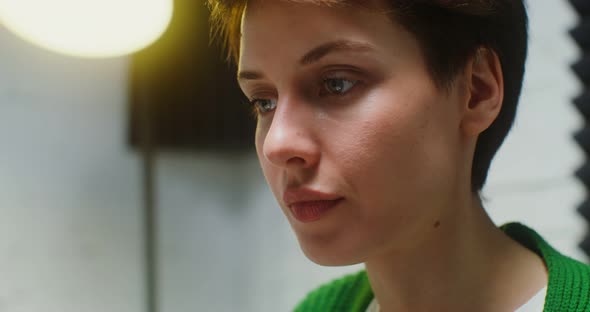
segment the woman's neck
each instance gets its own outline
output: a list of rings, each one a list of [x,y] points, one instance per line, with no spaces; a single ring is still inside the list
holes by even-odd
[[[495,226],[483,208],[478,198],[474,195],[469,199],[454,207],[452,216],[442,219],[427,237],[412,249],[392,250],[374,256],[365,263],[370,282],[382,312],[397,311],[512,311],[522,305],[540,289],[547,284],[547,274],[544,264],[538,256],[511,239]]]

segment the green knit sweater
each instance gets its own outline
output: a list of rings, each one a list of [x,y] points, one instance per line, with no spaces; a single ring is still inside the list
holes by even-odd
[[[542,257],[548,269],[549,277],[544,307],[544,312],[564,312],[583,311],[590,312],[590,267],[582,263],[561,254],[552,247],[535,231],[519,223],[510,223],[499,227],[513,239]],[[311,312],[315,311],[322,312],[337,311],[364,312],[373,298],[373,294],[365,270],[340,278],[322,286],[310,293],[296,308],[295,312]]]

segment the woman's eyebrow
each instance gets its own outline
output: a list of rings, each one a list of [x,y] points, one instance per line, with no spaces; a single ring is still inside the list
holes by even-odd
[[[372,52],[377,50],[373,46],[367,43],[348,40],[337,40],[335,41],[331,41],[320,45],[312,49],[308,52],[300,59],[299,64],[303,66],[309,65],[320,60],[327,55],[336,52]],[[264,78],[264,76],[261,72],[245,70],[246,71],[240,71],[237,76],[238,80],[259,80]]]
[[[254,71],[240,71],[237,76],[238,81],[243,80],[259,80],[263,78],[264,76],[262,73]]]
[[[308,52],[300,59],[299,63],[302,65],[308,65],[318,61],[327,55],[331,53],[338,52],[372,52],[376,49],[371,45],[367,43],[359,42],[348,40],[337,40],[322,44],[313,49]]]

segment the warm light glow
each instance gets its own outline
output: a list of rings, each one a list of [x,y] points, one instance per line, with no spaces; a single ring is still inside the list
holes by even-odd
[[[20,36],[38,45],[51,50],[66,54],[84,57],[110,57],[132,53],[145,47],[157,40],[167,28],[172,16],[173,8],[173,0],[0,0],[0,23]]]

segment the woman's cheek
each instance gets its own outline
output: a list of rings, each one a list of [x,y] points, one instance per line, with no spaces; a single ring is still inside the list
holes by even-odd
[[[259,158],[259,160],[263,160],[260,158],[262,157],[263,145],[265,136],[265,132],[263,130],[260,126],[260,122],[259,120],[255,131],[255,146],[257,154]]]
[[[268,132],[268,128],[265,123],[259,120],[256,127],[255,136],[255,147],[259,162],[264,176],[269,186],[270,186],[272,190],[275,183],[272,171],[273,167],[268,160],[264,154],[264,145],[266,137]]]

